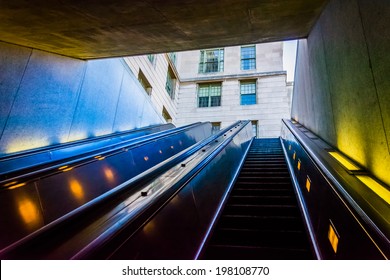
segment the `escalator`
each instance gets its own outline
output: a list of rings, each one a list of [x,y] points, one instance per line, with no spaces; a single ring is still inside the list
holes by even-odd
[[[290,176],[279,139],[254,139],[240,173],[206,247],[203,252],[202,259],[313,259],[313,257],[294,192]]]

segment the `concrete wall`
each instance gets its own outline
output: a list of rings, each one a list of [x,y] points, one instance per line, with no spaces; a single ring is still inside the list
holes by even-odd
[[[28,149],[81,139],[164,122],[160,115],[152,105],[148,97],[122,59],[106,59],[87,61],[73,59],[28,48],[20,47],[0,42],[0,155]]]
[[[365,167],[381,180],[390,186],[390,145],[390,81],[389,77],[390,69],[390,30],[389,26],[390,18],[390,6],[388,1],[374,0],[331,0],[323,12],[307,39],[299,41],[292,112],[291,116],[313,131],[325,140]]]

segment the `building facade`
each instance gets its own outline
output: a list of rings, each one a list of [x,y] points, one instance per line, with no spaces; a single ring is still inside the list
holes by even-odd
[[[165,119],[179,126],[201,121],[210,121],[216,130],[227,126],[238,120],[251,120],[254,133],[258,138],[269,137],[279,137],[281,128],[281,118],[290,118],[291,96],[291,85],[286,82],[286,73],[283,69],[283,42],[271,43],[200,50],[188,51],[177,53],[132,57],[126,58],[127,63],[142,85],[156,107],[157,111],[161,112]]]

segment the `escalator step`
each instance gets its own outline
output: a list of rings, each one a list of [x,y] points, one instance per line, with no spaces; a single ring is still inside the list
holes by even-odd
[[[251,196],[249,195],[258,196],[263,196],[261,195],[268,196],[289,196],[294,195],[294,192],[289,188],[272,189],[268,188],[257,188],[243,189],[239,189],[235,188],[231,193],[231,196]]]
[[[240,205],[255,205],[253,204],[270,205],[287,204],[287,205],[295,203],[295,197],[293,196],[243,196],[231,195],[228,202],[229,204]]]
[[[224,228],[220,228],[214,233],[212,241],[216,245],[226,245],[249,246],[254,246],[269,247],[273,246],[277,248],[285,248],[298,249],[302,247],[302,244],[306,244],[306,237],[304,232],[300,231],[267,230],[246,229]]]
[[[229,227],[238,228],[272,230],[301,230],[301,222],[299,217],[273,216],[275,217],[265,216],[260,216],[238,215],[222,215],[220,218],[219,225],[221,228],[225,228]]]
[[[210,245],[203,259],[216,260],[234,260],[238,259],[245,260],[297,260],[312,259],[311,253],[307,250],[303,249],[297,249],[275,248],[264,247],[248,246],[238,246],[214,245]]]
[[[204,259],[313,259],[299,208],[297,202],[281,144],[279,139],[254,139],[239,175],[211,237],[208,242],[208,246],[203,255]]]
[[[295,216],[299,215],[299,209],[294,205],[251,205],[231,204],[227,204],[224,210],[224,214],[239,215],[245,215],[268,216]]]
[[[269,181],[271,182],[260,182],[262,183],[257,182],[241,181],[237,181],[236,184],[235,188],[233,190],[239,189],[243,189],[247,190],[252,189],[282,189],[291,188],[291,182],[286,180],[282,181],[276,182]]]

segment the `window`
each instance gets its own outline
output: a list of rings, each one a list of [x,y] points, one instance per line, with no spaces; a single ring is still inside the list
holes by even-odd
[[[198,107],[211,107],[220,106],[221,104],[221,83],[212,83],[208,84],[199,84],[198,89]]]
[[[169,66],[167,74],[166,85],[165,87],[168,94],[171,98],[172,99],[174,99],[174,95],[175,83],[176,79],[172,69]]]
[[[153,54],[148,54],[147,57],[152,64],[154,65],[155,59],[155,55]]]
[[[172,118],[164,106],[163,105],[162,115],[164,119],[165,119],[167,123],[171,123],[172,122]]]
[[[257,127],[258,121],[251,121],[253,135],[256,139],[257,137],[258,130]]]
[[[241,81],[240,84],[240,92],[241,100],[240,104],[243,105],[247,105],[256,104],[256,80],[253,80],[249,81]]]
[[[139,70],[138,79],[138,80],[149,96],[150,94],[151,96],[152,88],[152,87],[145,76],[141,70]]]
[[[173,64],[174,65],[176,66],[177,57],[176,52],[172,52],[168,54],[168,55],[170,59]]]
[[[199,74],[200,73],[221,72],[223,71],[224,61],[224,49],[213,49],[211,50],[202,50],[200,54]]]
[[[221,122],[213,122],[211,123],[212,127],[212,134],[215,134],[219,132],[221,127]]]
[[[256,69],[256,51],[255,46],[247,46],[245,47],[241,47],[241,70],[247,70]]]

